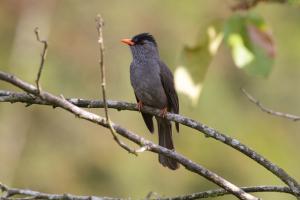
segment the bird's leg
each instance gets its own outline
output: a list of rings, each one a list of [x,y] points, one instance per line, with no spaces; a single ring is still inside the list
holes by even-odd
[[[137,108],[139,111],[140,113],[141,111],[141,110],[143,106],[143,105],[142,101],[139,100],[137,104]]]
[[[163,118],[165,118],[166,115],[168,111],[167,112],[167,107],[166,107],[160,110],[160,116]]]

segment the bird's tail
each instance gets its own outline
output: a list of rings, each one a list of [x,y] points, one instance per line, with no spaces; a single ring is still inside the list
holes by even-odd
[[[159,145],[169,149],[174,151],[174,147],[172,137],[172,129],[171,122],[165,119],[157,117],[158,130],[159,140]],[[175,170],[179,168],[179,165],[177,161],[173,159],[163,155],[159,154],[159,162],[164,166],[169,168],[170,169]]]

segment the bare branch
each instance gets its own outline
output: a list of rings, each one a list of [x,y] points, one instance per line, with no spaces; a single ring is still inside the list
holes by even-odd
[[[256,99],[251,95],[243,88],[241,89],[244,94],[248,99],[250,101],[260,108],[262,111],[268,113],[268,114],[284,118],[294,121],[298,121],[300,120],[300,116],[292,115],[293,114],[284,113],[272,110],[268,108],[263,105]]]
[[[297,181],[287,174],[284,170],[250,148],[243,144],[238,140],[221,133],[214,129],[206,125],[192,119],[176,114],[171,113],[167,113],[166,119],[183,124],[184,125],[204,133],[205,136],[213,138],[233,148],[247,156],[271,172],[279,178],[291,188],[295,195],[300,195],[300,187]],[[0,102],[7,102],[14,103],[19,102],[27,104],[33,104],[52,105],[38,98],[34,98],[28,94],[4,91],[0,91]],[[104,106],[103,101],[90,100],[74,98],[71,98],[66,100],[77,106],[85,108],[103,108]],[[114,109],[121,110],[138,111],[136,104],[119,101],[108,100],[107,102],[108,108],[112,108]],[[141,111],[158,117],[161,112],[157,109],[146,106],[144,106]]]
[[[37,41],[41,42],[42,44],[43,42],[43,50],[41,56],[41,60],[37,76],[36,81],[37,88],[37,92],[40,93],[41,88],[39,82],[42,72],[46,58],[48,46],[48,44],[46,40],[41,40],[39,34],[39,29],[37,26],[34,30],[36,37]]]
[[[126,199],[109,197],[88,196],[82,196],[67,194],[49,194],[35,191],[26,189],[10,188],[0,183],[0,189],[2,189],[2,191],[6,193],[4,196],[0,196],[0,200],[30,200],[28,199],[37,200],[43,199],[48,200],[124,200]],[[17,196],[21,195],[25,197],[15,197],[13,196]]]
[[[106,99],[106,80],[104,62],[104,47],[103,38],[102,27],[104,26],[104,22],[102,17],[100,16],[102,15],[98,15],[96,19],[96,26],[98,34],[99,53],[100,56],[99,61],[100,68],[101,74],[101,85],[103,98],[105,114],[107,122],[108,123],[109,123],[109,119],[108,110]],[[114,132],[113,128],[112,131],[113,132]],[[115,134],[113,133],[112,133],[113,135]]]
[[[158,199],[160,200],[188,200],[203,199],[207,198],[218,197],[230,194],[226,190],[222,189],[216,189],[214,190],[210,190],[202,192],[192,193],[193,194],[184,195],[173,197],[162,197]],[[254,186],[252,187],[241,187],[244,191],[249,193],[264,192],[274,192],[285,193],[293,195],[293,193],[288,187],[276,186]],[[156,199],[151,199],[154,200]]]
[[[243,0],[236,4],[232,6],[231,5],[231,10],[233,11],[244,10],[248,10],[255,7],[256,6],[260,3],[262,2],[273,3],[285,3],[288,1],[286,0]]]
[[[0,200],[25,200],[32,199],[36,200],[40,199],[49,200],[125,200],[126,198],[101,197],[97,196],[81,196],[69,194],[49,194],[35,191],[26,189],[10,188],[0,183],[0,189],[7,194],[0,196]],[[193,193],[185,195],[170,197],[160,197],[158,193],[151,192],[146,196],[146,200],[192,200],[210,198],[214,197],[218,197],[230,194],[230,193],[223,189],[216,189],[214,190],[210,190],[202,192]],[[275,192],[282,193],[293,194],[291,190],[287,187],[277,186],[254,186],[252,187],[242,187],[243,190],[250,193],[265,192]],[[19,195],[25,196],[23,197],[14,197]]]
[[[138,155],[136,151],[127,145],[122,141],[119,139],[112,125],[111,124],[108,112],[107,100],[106,95],[106,78],[105,74],[104,57],[104,46],[102,29],[104,25],[104,23],[103,19],[99,13],[96,18],[96,26],[98,34],[99,54],[100,55],[99,62],[101,74],[101,86],[103,99],[106,122],[113,137],[117,144],[128,152],[133,154],[137,156]]]
[[[292,186],[297,192],[299,186],[297,182],[292,178],[283,170],[245,145],[241,143],[237,140],[219,132],[201,123],[189,118],[179,115],[169,113],[165,116],[169,120],[177,122],[202,132],[208,137],[211,137],[228,145],[232,147],[251,158],[270,171],[286,183]],[[0,101],[9,102],[13,103],[16,102],[20,102],[32,104],[50,104],[45,102],[38,98],[34,99],[30,96],[26,94],[22,93],[16,93],[4,91],[0,92]],[[89,100],[72,98],[67,101],[80,107],[91,108],[97,108],[105,106],[102,101]],[[107,102],[109,108],[113,108],[119,110],[126,110],[137,111],[136,104],[119,101],[114,101],[110,100]],[[142,110],[143,112],[157,116],[159,115],[159,110],[145,106]]]
[[[196,163],[192,161],[180,154],[172,150],[170,150],[155,144],[152,142],[124,128],[117,124],[111,123],[112,127],[116,130],[117,133],[142,147],[146,145],[149,151],[164,155],[173,159],[177,161],[190,171],[198,174],[223,188],[231,193],[240,199],[251,200],[256,200],[259,199],[245,192],[238,187],[211,171]],[[68,101],[64,99],[58,97],[48,92],[40,91],[39,96],[45,101],[53,106],[59,107],[72,113],[78,117],[89,121],[95,123],[104,127],[109,128],[105,118],[102,117],[95,114],[82,109],[72,104]],[[10,83],[23,90],[26,92],[33,94],[36,94],[37,88],[30,84],[10,74],[5,73],[0,71],[0,80]],[[171,118],[167,113],[166,117]]]

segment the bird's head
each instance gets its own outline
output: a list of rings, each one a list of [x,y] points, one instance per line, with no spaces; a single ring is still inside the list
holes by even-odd
[[[136,35],[130,39],[123,39],[120,41],[130,46],[131,51],[134,58],[154,57],[158,56],[158,53],[157,44],[154,38],[151,34],[147,33],[143,33]]]

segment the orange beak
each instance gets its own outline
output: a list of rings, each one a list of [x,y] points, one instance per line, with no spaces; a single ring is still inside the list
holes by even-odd
[[[123,39],[120,41],[126,44],[131,46],[135,44],[131,39]]]

